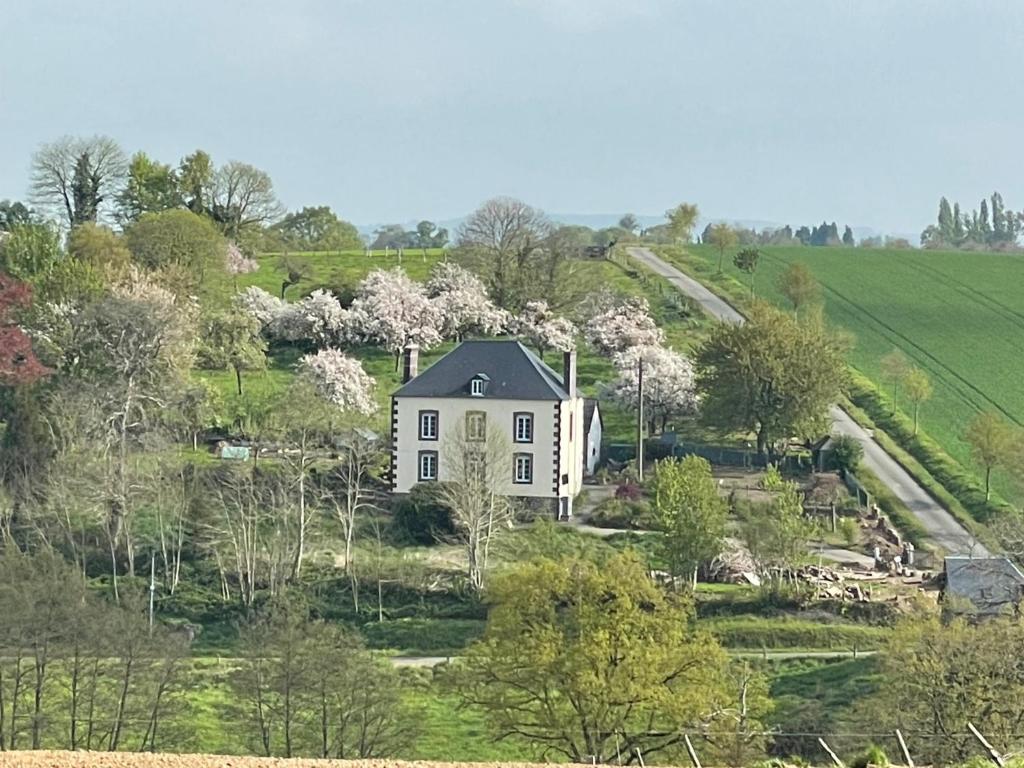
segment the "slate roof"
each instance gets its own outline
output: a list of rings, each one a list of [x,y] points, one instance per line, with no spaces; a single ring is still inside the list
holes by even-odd
[[[984,614],[1000,612],[1004,607],[1015,607],[1024,597],[1024,573],[1006,557],[989,557],[973,558],[966,556],[945,557],[946,592],[970,601],[979,612]]]
[[[494,399],[547,400],[557,401],[570,399],[562,384],[562,378],[517,340],[471,340],[465,341],[396,391],[395,397],[416,397],[471,398],[470,381],[480,373],[488,380],[483,398]]]

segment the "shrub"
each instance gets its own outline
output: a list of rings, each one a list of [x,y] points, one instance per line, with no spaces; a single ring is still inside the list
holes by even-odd
[[[856,472],[863,457],[863,445],[856,439],[848,435],[840,435],[833,438],[832,451],[832,461],[835,468],[844,471]]]
[[[780,491],[784,486],[785,482],[777,465],[775,464],[768,464],[765,472],[759,484],[762,489],[768,491]]]
[[[845,543],[849,546],[854,546],[860,541],[860,528],[856,520],[848,517],[843,517],[838,524],[838,529]]]
[[[890,764],[886,754],[882,748],[876,745],[871,745],[866,749],[864,753],[857,757],[851,764],[852,768],[867,768],[867,766],[877,766],[880,768],[886,768]]]
[[[362,626],[361,630],[369,648],[380,649],[390,648],[423,655],[446,655],[461,650],[482,634],[486,622],[482,620],[460,619],[424,619],[409,618],[379,622],[371,622]]]
[[[410,494],[399,502],[394,514],[394,520],[396,529],[417,544],[429,545],[454,534],[455,530],[449,510],[439,502],[433,488],[427,485],[416,485]]]
[[[604,501],[596,507],[590,517],[589,522],[593,525],[600,527],[626,529],[652,529],[657,526],[657,522],[649,506],[646,502],[615,497]]]
[[[615,495],[616,499],[633,501],[639,499],[642,494],[642,490],[637,484],[627,482],[622,484],[621,484],[616,488]]]

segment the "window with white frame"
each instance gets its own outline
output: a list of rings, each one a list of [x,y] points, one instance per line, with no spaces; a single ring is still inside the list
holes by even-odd
[[[514,483],[519,484],[528,484],[532,483],[533,477],[533,455],[525,453],[518,453],[514,455]]]
[[[421,451],[418,457],[418,481],[433,481],[437,480],[438,474],[438,454],[434,451]]]
[[[419,411],[419,436],[420,440],[438,440],[438,411],[429,410],[429,411]]]
[[[517,443],[533,443],[533,414],[526,412],[518,412],[514,414],[514,441]]]
[[[483,396],[484,392],[484,387],[485,383],[483,379],[479,378],[475,378],[471,380],[471,396]]]
[[[481,411],[470,411],[466,413],[466,440],[472,442],[481,442],[486,440],[486,414]]]

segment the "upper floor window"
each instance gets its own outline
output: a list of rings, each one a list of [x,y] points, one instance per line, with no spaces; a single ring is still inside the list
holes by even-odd
[[[420,440],[438,440],[438,411],[419,411],[419,436]]]
[[[514,413],[514,441],[518,443],[529,443],[533,442],[533,414],[524,412]]]
[[[474,443],[483,441],[487,439],[487,414],[482,411],[468,411],[466,414],[466,440]]]
[[[485,379],[478,377],[471,379],[471,386],[470,391],[472,396],[483,396],[485,387]]]

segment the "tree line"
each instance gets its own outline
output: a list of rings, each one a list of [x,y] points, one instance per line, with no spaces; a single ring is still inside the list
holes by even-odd
[[[960,202],[950,203],[946,196],[940,199],[936,223],[928,226],[921,234],[921,245],[925,248],[979,250],[1003,250],[1016,248],[1024,225],[1024,213],[1018,213],[1007,209],[999,192],[993,192],[989,199],[981,199],[979,207],[969,212],[961,210]]]

